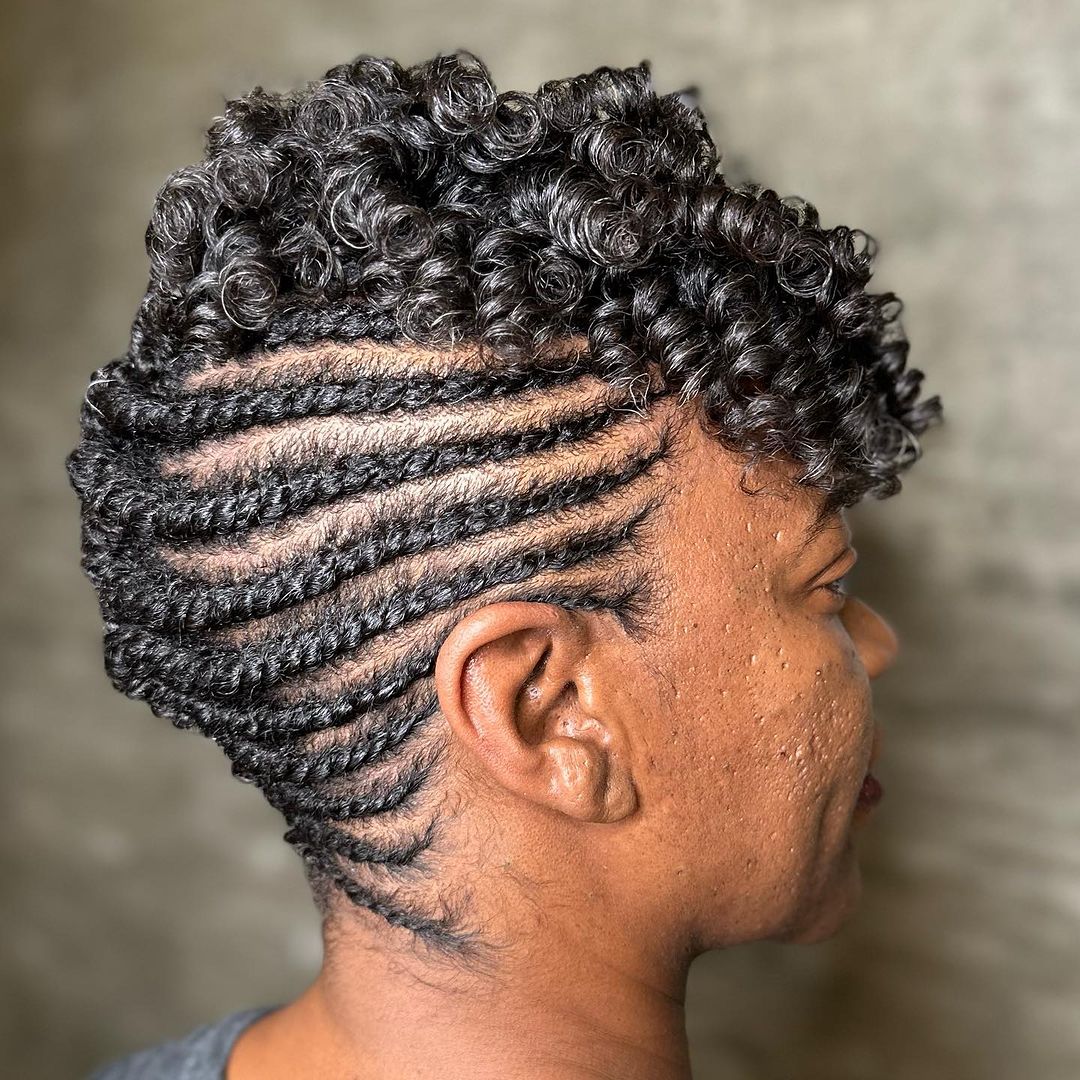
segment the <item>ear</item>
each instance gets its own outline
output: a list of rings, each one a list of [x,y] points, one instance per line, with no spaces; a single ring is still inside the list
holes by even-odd
[[[582,821],[613,822],[631,814],[638,805],[624,729],[617,716],[604,714],[614,703],[602,702],[590,665],[590,637],[581,616],[557,605],[529,602],[504,602],[488,605],[463,619],[446,638],[436,659],[435,682],[442,710],[459,744],[504,788],[522,798]]]

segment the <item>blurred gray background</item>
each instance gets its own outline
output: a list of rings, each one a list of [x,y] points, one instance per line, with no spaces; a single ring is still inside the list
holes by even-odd
[[[467,46],[487,61],[501,89],[533,89],[545,79],[649,58],[662,93],[695,83],[730,175],[810,198],[826,223],[863,226],[883,244],[875,284],[904,298],[913,362],[945,401],[947,425],[932,430],[900,496],[851,512],[861,562],[856,584],[894,623],[904,643],[900,662],[876,686],[887,796],[861,840],[865,887],[862,910],[838,938],[813,946],[751,945],[696,962],[688,1008],[698,1080],[1073,1080],[1080,1075],[1080,821],[1078,671],[1080,576],[1077,392],[1080,129],[1080,17],[1075,3],[812,0],[473,2],[118,0],[64,4],[10,1],[3,7],[2,332],[2,783],[2,1072],[13,1077],[81,1077],[92,1064],[251,1004],[282,1002],[300,992],[319,967],[317,919],[279,818],[252,788],[236,783],[216,746],[173,728],[111,690],[102,670],[97,605],[79,569],[76,503],[62,471],[89,371],[121,351],[147,275],[142,237],[154,193],[168,172],[201,156],[201,135],[226,99],[253,86],[294,86],[363,51],[415,62],[441,49]]]

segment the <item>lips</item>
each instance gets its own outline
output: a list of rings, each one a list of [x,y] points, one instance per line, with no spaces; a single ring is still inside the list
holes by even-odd
[[[858,808],[868,808],[877,804],[883,796],[883,790],[881,784],[872,773],[868,773],[864,779],[857,802]]]
[[[867,772],[859,792],[856,804],[856,811],[866,811],[876,805],[881,799],[883,795],[883,789],[880,782],[871,771],[876,763],[880,754],[881,746],[881,739],[880,728],[875,727],[872,747]]]

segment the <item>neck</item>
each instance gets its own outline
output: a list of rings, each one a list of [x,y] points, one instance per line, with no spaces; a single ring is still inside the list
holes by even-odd
[[[334,1077],[431,1080],[579,1080],[688,1080],[690,1073],[684,1009],[688,957],[669,949],[667,955],[644,954],[647,933],[632,934],[614,918],[615,931],[604,933],[594,922],[557,919],[547,913],[523,938],[529,945],[498,952],[493,971],[478,975],[466,967],[424,958],[418,949],[391,950],[381,938],[352,921],[347,928],[334,927],[319,977],[297,1000],[259,1021],[241,1036],[229,1061],[228,1080]]]

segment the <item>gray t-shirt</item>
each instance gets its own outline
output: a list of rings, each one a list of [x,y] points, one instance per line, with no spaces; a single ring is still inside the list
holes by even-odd
[[[102,1066],[92,1073],[86,1080],[223,1080],[225,1068],[231,1049],[242,1031],[260,1017],[280,1006],[262,1006],[233,1013],[218,1021],[198,1028],[178,1039],[142,1050]]]

